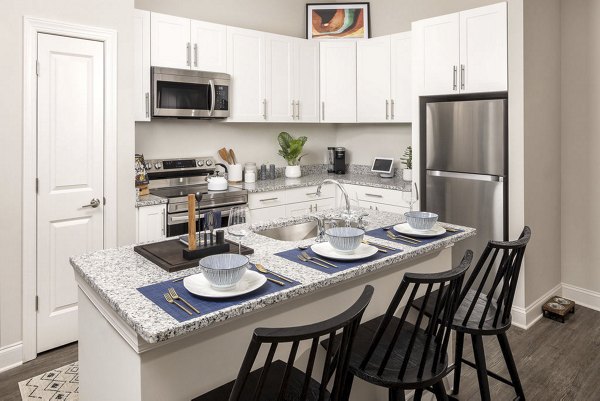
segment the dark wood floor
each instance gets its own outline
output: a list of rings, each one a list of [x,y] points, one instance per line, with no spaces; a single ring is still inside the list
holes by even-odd
[[[564,324],[543,318],[526,332],[513,327],[509,332],[509,338],[528,401],[589,401],[600,400],[600,313],[579,306],[577,312]],[[77,344],[73,344],[42,354],[36,359],[12,370],[0,374],[0,401],[21,401],[17,382],[77,360]],[[465,366],[461,383],[461,391],[457,398],[461,400],[480,400],[475,370]],[[495,339],[490,338],[485,341],[486,357],[489,369],[508,377],[500,350]],[[490,378],[492,401],[506,401],[515,399],[511,388]],[[470,341],[465,340],[465,358],[472,360]]]

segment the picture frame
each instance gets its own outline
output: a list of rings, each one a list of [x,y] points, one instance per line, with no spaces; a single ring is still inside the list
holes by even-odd
[[[349,2],[347,3],[307,3],[306,8],[306,38],[320,40],[325,39],[329,40],[334,39],[365,39],[370,38],[370,2]]]

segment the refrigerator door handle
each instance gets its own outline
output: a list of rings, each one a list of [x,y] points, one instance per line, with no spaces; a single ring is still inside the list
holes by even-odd
[[[434,170],[428,170],[427,175],[431,176],[452,178],[472,180],[479,181],[500,182],[504,182],[504,177],[495,175],[472,174],[470,173],[460,173],[444,171]]]

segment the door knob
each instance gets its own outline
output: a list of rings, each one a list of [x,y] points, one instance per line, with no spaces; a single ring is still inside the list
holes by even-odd
[[[96,198],[95,198],[91,200],[89,204],[81,206],[83,207],[81,208],[86,208],[90,207],[93,208],[97,208],[100,204],[100,200]]]

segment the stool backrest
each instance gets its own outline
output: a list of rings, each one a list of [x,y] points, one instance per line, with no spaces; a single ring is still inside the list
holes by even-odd
[[[506,325],[510,322],[511,311],[519,275],[526,247],[531,237],[531,228],[525,226],[518,240],[502,242],[498,241],[489,241],[485,249],[463,289],[460,300],[462,306],[469,292],[472,296],[475,290],[474,296],[469,305],[465,317],[461,316],[462,321],[454,322],[466,326],[475,324],[480,328],[491,324],[491,329]],[[470,322],[473,315],[478,317],[479,322]],[[481,294],[485,294],[485,303],[481,302],[480,298]],[[492,273],[497,264],[496,274]],[[496,262],[501,254],[498,265]],[[475,285],[477,279],[479,285]],[[479,310],[474,314],[478,308],[484,310]],[[489,322],[493,315],[493,321]],[[486,295],[484,289],[488,291]]]
[[[259,400],[278,346],[283,343],[291,343],[291,350],[287,359],[287,366],[279,387],[277,400],[284,400],[290,377],[300,343],[304,341],[311,343],[307,364],[304,370],[305,376],[299,401],[307,400],[310,383],[320,339],[328,339],[330,344],[334,344],[336,335],[341,333],[341,341],[337,347],[329,346],[327,350],[318,392],[318,401],[323,400],[327,393],[326,389],[333,376],[334,378],[330,401],[338,401],[344,388],[352,346],[362,316],[372,297],[374,289],[368,284],[359,298],[350,308],[338,315],[325,321],[303,326],[283,328],[257,328],[254,333],[228,401],[240,401],[242,393],[253,392],[252,400]],[[244,388],[258,354],[263,344],[270,344],[269,348],[258,383],[254,388]]]
[[[451,270],[439,273],[428,274],[406,273],[375,333],[373,340],[359,367],[364,370],[369,363],[373,373],[382,378],[386,369],[397,371],[397,381],[414,380],[420,378],[425,374],[438,373],[446,368],[446,358],[452,323],[458,303],[464,276],[471,263],[473,255],[472,251],[467,250],[459,266]],[[435,297],[435,308],[427,324],[424,324],[425,308],[417,308],[419,312],[413,324],[406,321],[416,299],[421,296],[424,290],[423,305],[427,304],[431,297]],[[394,349],[397,353],[399,348],[405,352],[399,359],[396,354],[395,359],[398,366],[388,367]],[[409,341],[406,345],[398,346],[397,342],[402,332],[402,341]],[[385,351],[382,355],[380,343],[385,336]],[[400,308],[403,308],[399,318],[393,319]],[[375,349],[380,349],[378,355],[374,358]],[[396,328],[391,322],[397,322]]]

